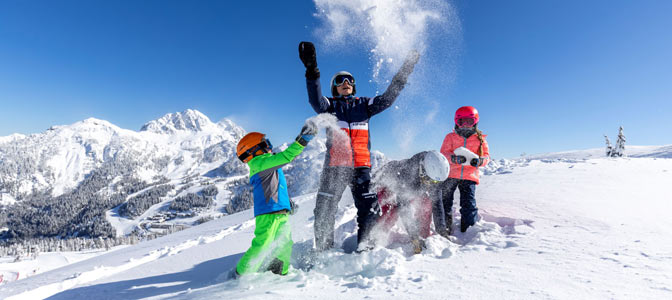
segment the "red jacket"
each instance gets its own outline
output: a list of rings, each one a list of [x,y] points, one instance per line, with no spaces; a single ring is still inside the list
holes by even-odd
[[[486,135],[482,135],[483,142],[482,143],[482,153],[479,153],[479,149],[481,145],[481,141],[479,139],[477,134],[473,134],[469,138],[465,138],[459,135],[454,131],[446,135],[442,144],[440,151],[448,160],[450,163],[450,171],[449,178],[470,180],[479,183],[479,172],[477,167],[465,166],[453,163],[450,158],[454,150],[460,147],[464,147],[477,154],[484,160],[482,166],[485,166],[489,160],[489,149],[486,139],[485,141]]]

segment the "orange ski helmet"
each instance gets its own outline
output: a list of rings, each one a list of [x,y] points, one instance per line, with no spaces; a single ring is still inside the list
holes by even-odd
[[[264,134],[257,132],[251,132],[246,135],[238,142],[237,147],[237,153],[238,157],[242,162],[246,163],[254,157],[261,154],[266,153],[267,150],[272,149],[272,146],[269,140],[265,138]]]

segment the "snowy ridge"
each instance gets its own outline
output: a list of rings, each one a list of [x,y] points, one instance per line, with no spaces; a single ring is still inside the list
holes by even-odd
[[[568,151],[552,153],[533,155],[525,156],[525,158],[534,160],[549,159],[580,159],[584,160],[586,159],[601,158],[605,157],[605,148],[595,148],[593,149],[574,151]],[[656,146],[633,146],[627,145],[625,151],[625,157],[644,158],[672,158],[672,145]]]
[[[3,180],[4,189],[16,199],[35,191],[50,189],[53,196],[57,196],[75,187],[93,170],[105,163],[125,157],[136,158],[133,162],[140,165],[135,175],[145,181],[151,182],[154,176],[164,176],[170,178],[178,178],[198,172],[203,172],[205,168],[221,165],[223,159],[229,159],[230,146],[245,134],[243,130],[227,119],[216,125],[200,112],[191,110],[180,113],[172,113],[146,124],[141,132],[122,129],[106,121],[92,118],[69,125],[52,127],[44,133],[31,135],[22,139],[16,136],[4,137],[0,146],[0,157],[5,165],[0,174]],[[169,165],[164,165],[167,158]],[[200,162],[213,163],[209,165]],[[192,157],[200,158],[195,161]]]
[[[142,126],[141,131],[148,131],[158,133],[164,133],[171,134],[180,131],[201,131],[214,126],[214,125],[207,116],[195,110],[189,109],[180,113],[170,113],[156,120],[149,122]]]
[[[481,174],[489,175],[498,174],[506,174],[511,173],[512,168],[528,166],[532,161],[551,162],[567,162],[572,163],[585,162],[588,160],[606,158],[605,152],[605,148],[596,148],[592,149],[568,151],[531,155],[513,159],[506,159],[492,160],[485,168],[481,169]],[[627,146],[625,153],[627,158],[672,158],[672,145],[666,145],[662,146]]]
[[[18,203],[25,201],[58,202],[57,197],[65,196],[68,201],[91,199],[93,192],[100,196],[100,201],[94,209],[104,209],[104,201],[116,197],[122,197],[127,200],[135,194],[127,195],[123,193],[123,187],[136,186],[144,190],[163,184],[169,184],[173,189],[147,210],[155,213],[141,216],[141,220],[130,220],[133,226],[153,223],[146,219],[166,220],[161,216],[174,198],[199,193],[206,188],[215,189],[214,203],[207,209],[202,209],[190,217],[176,220],[170,223],[188,227],[201,217],[216,217],[227,212],[226,207],[233,193],[234,184],[226,179],[246,174],[248,168],[238,160],[235,153],[235,144],[246,132],[229,119],[214,123],[195,109],[177,113],[171,113],[146,124],[141,132],[123,129],[107,121],[91,118],[69,125],[53,126],[44,132],[27,136],[15,135],[0,138],[0,203],[10,210]],[[95,226],[85,230],[86,234],[106,235],[109,230]],[[115,224],[130,224],[124,221],[130,216],[108,215],[108,219]],[[116,227],[117,234],[126,234],[135,229],[127,226]],[[60,226],[63,235],[71,235],[83,228],[69,230]],[[89,212],[87,219],[80,220],[79,224],[90,222],[97,212]],[[21,224],[22,219],[31,219],[30,215],[15,217],[12,222]],[[9,230],[19,230],[20,234],[31,236],[29,231],[13,227]],[[78,215],[77,211],[71,212],[59,207],[61,213]],[[87,207],[73,202],[72,207]],[[166,229],[169,223],[156,225]],[[88,186],[81,187],[89,177]],[[141,232],[154,229],[140,228]],[[49,231],[46,227],[37,230]],[[79,226],[74,224],[64,226]]]
[[[252,211],[231,215],[154,240],[109,252],[92,259],[0,286],[0,297],[67,299],[214,299],[257,299],[270,297],[335,299],[350,298],[396,298],[401,299],[472,298],[481,299],[504,298],[589,298],[662,299],[672,297],[672,251],[667,247],[672,241],[666,230],[671,226],[669,202],[665,196],[672,193],[672,159],[640,158],[612,158],[552,160],[520,160],[508,165],[500,164],[501,171],[485,175],[477,189],[480,221],[465,233],[458,232],[448,240],[435,235],[428,237],[427,248],[421,254],[413,255],[404,230],[395,227],[389,233],[387,246],[359,254],[353,253],[356,228],[354,220],[356,212],[349,193],[345,192],[336,217],[336,249],[318,254],[312,252],[314,193],[296,198],[300,205],[298,213],[290,217],[295,244],[290,275],[282,277],[267,273],[255,274],[235,280],[227,280],[227,275],[247,248],[253,235]],[[80,281],[69,288],[57,284],[77,277]],[[656,175],[644,178],[641,173]],[[142,265],[131,265],[140,259]],[[105,270],[118,270],[113,275]],[[57,287],[48,291],[43,286]]]

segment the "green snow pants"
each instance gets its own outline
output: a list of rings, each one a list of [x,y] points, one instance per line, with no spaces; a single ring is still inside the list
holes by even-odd
[[[260,271],[263,272],[269,270],[274,273],[284,275],[288,273],[293,243],[291,236],[290,224],[288,222],[290,216],[286,213],[280,213],[276,214],[268,214],[258,215],[255,219],[255,236],[252,241],[251,247],[247,250],[237,265],[236,269],[238,274],[242,275]]]

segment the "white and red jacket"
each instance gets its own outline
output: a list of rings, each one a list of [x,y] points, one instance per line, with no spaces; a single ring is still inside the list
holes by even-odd
[[[328,130],[326,166],[371,167],[370,148],[369,119],[373,116],[383,111],[392,105],[405,84],[405,77],[401,80],[393,80],[384,94],[372,98],[347,96],[330,98],[322,96],[319,80],[306,79],[310,104],[317,113],[330,113],[338,118],[338,125],[345,135],[341,135]]]

